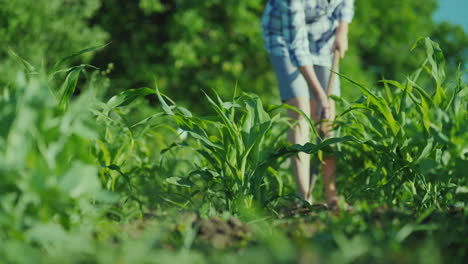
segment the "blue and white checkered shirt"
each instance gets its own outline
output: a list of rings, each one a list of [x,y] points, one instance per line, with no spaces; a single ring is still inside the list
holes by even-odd
[[[284,56],[289,56],[294,66],[313,65],[330,66],[332,59],[331,52],[336,30],[340,21],[351,22],[354,14],[354,0],[269,0],[262,18],[262,23],[263,37],[267,52],[273,55]]]

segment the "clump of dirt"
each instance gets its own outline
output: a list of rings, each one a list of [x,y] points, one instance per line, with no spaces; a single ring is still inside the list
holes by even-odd
[[[311,205],[308,206],[302,203],[293,203],[279,209],[278,214],[278,218],[294,218],[298,217],[301,218],[305,216],[314,216],[318,213],[322,211],[326,211],[329,209],[325,203],[318,203]]]
[[[198,238],[202,241],[208,242],[208,243],[217,248],[222,249],[228,247],[238,247],[245,246],[249,241],[251,236],[251,232],[246,224],[242,223],[238,218],[232,217],[226,221],[217,216],[207,219],[199,219],[193,224],[199,227],[198,234]]]

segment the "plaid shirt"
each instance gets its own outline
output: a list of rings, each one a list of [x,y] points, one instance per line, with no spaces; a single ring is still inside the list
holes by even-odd
[[[263,36],[266,50],[272,55],[285,56],[289,56],[293,65],[297,66],[312,65],[331,66],[331,49],[334,40],[336,29],[340,21],[345,21],[350,23],[354,14],[354,0],[269,0],[262,18],[262,24]]]

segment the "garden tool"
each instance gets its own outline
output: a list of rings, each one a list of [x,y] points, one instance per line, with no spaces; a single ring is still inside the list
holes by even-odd
[[[326,91],[327,96],[331,95],[335,81],[339,66],[340,54],[338,50],[335,50],[332,67],[330,74],[329,82]],[[318,165],[320,162],[316,154],[312,162],[310,172],[310,178],[309,195],[312,195],[312,191],[315,185],[317,179],[318,173]],[[317,137],[317,144],[319,144],[324,136],[325,136],[325,132],[330,130],[331,126],[326,123],[320,122],[318,130],[320,137]],[[323,121],[323,112],[322,114],[319,121]]]

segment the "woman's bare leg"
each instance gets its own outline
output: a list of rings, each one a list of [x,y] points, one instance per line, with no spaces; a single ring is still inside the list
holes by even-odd
[[[329,156],[324,158],[323,170],[324,184],[325,193],[327,204],[335,206],[338,198],[337,194],[336,185],[336,160],[335,156]],[[315,122],[319,122],[319,118],[316,115],[316,110],[317,104],[316,100],[311,100],[310,103],[312,116]],[[336,109],[335,102],[330,99],[329,102],[331,114],[334,120],[336,113]],[[333,136],[331,131],[331,127],[325,124],[323,125],[325,137],[329,137]],[[314,191],[311,188],[310,192]],[[313,188],[313,185],[310,186]],[[315,179],[312,180],[315,181]]]
[[[335,156],[329,156],[325,158],[324,157],[323,172],[324,182],[325,194],[328,206],[335,206],[338,200],[338,197],[336,187],[336,160]]]
[[[310,155],[302,152],[299,152],[297,157],[293,157],[291,161],[293,168],[294,177],[297,185],[299,194],[301,198],[310,202],[311,202],[309,194],[310,193],[309,186],[310,160]],[[288,110],[288,117],[298,120],[297,125],[289,131],[288,138],[292,144],[300,144],[302,145],[310,141],[310,128],[306,118],[305,118],[293,110]],[[310,117],[310,105],[309,98],[303,97],[298,97],[287,100],[285,103],[295,107],[303,111],[306,115]]]

